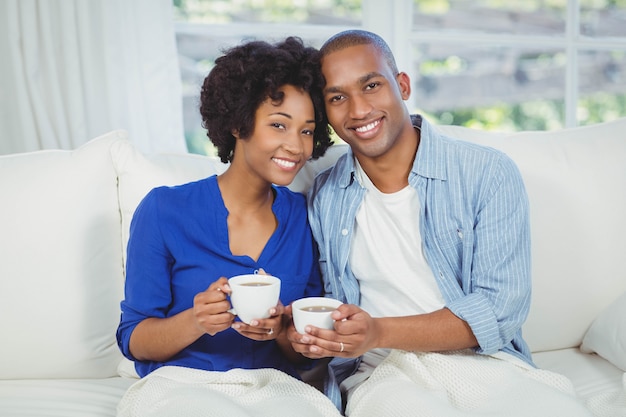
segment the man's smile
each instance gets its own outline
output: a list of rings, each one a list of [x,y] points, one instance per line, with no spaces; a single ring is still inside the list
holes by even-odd
[[[381,124],[382,120],[383,119],[378,119],[374,121],[366,124],[365,125],[352,128],[359,136],[370,136],[376,133],[376,132]]]

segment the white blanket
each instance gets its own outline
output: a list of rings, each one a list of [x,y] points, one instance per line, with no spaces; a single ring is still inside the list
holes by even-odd
[[[131,386],[122,399],[118,407],[118,417],[170,417],[175,416],[196,417],[270,417],[286,416],[311,417],[338,417],[341,415],[330,400],[315,388],[284,373],[273,369],[263,369],[251,370],[235,369],[225,372],[212,372],[180,367],[167,366],[158,369]]]
[[[414,417],[447,416],[517,416],[521,417],[534,416],[562,416],[575,417],[592,415],[577,397],[570,380],[562,375],[545,370],[536,369],[508,355],[507,359],[478,355],[470,351],[447,353],[416,353],[394,350],[374,371],[371,376],[350,394],[346,415],[350,417],[374,417],[393,416]],[[600,414],[596,416],[616,416],[621,414]]]

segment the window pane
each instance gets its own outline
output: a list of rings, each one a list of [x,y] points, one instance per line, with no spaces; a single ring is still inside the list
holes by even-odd
[[[266,0],[174,0],[176,19],[180,21],[199,23],[299,23],[329,25],[360,25],[361,20],[361,0],[316,0],[315,2],[302,0],[298,1]]]
[[[416,77],[413,81],[413,92],[417,106],[442,123],[511,131],[522,130],[557,129],[564,125],[564,100],[565,56],[563,51],[534,48],[510,47],[477,47],[469,48],[455,44],[431,44],[417,44],[414,49],[416,60]]]
[[[187,145],[189,152],[203,154],[216,155],[214,148],[206,136],[206,131],[201,125],[202,121],[199,111],[199,95],[202,82],[213,66],[215,60],[221,53],[221,49],[239,42],[239,37],[231,37],[213,36],[205,31],[199,33],[178,31],[177,36],[177,43],[183,93],[183,121]]]
[[[502,33],[536,35],[561,35],[565,32],[566,0],[414,0],[414,30],[418,31],[422,30],[467,31],[486,33]]]
[[[579,68],[580,94],[577,111],[579,124],[583,125],[603,122],[626,116],[626,50],[620,51],[584,51],[579,54]]]
[[[592,37],[603,36],[613,37],[620,36],[626,36],[626,0],[581,0],[581,34]]]

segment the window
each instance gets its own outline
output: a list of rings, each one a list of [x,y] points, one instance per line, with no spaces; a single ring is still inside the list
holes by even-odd
[[[177,23],[177,38],[184,89],[185,134],[190,152],[211,154],[213,149],[206,137],[197,109],[200,84],[223,49],[247,39],[258,38],[272,41],[291,35],[301,36],[308,44],[318,47],[331,35],[343,29],[359,27],[376,32],[385,38],[394,52],[400,69],[408,73],[412,81],[412,96],[408,105],[411,111],[423,113],[436,122],[502,130],[548,130],[607,121],[626,116],[626,0],[387,0],[292,0],[174,0]]]
[[[415,104],[440,122],[507,130],[546,130],[602,122],[626,115],[626,1],[596,0],[509,0],[505,1],[477,0],[415,1],[411,31],[413,68],[416,68],[414,96]]]

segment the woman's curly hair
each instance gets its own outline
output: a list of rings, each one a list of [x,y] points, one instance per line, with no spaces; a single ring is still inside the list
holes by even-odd
[[[203,82],[200,99],[200,113],[209,138],[216,147],[221,161],[225,163],[232,161],[236,140],[232,133],[237,131],[241,138],[247,138],[253,133],[256,109],[268,98],[280,102],[284,95],[278,88],[288,84],[308,92],[313,102],[315,117],[314,143],[312,159],[320,158],[332,143],[322,94],[323,80],[320,69],[319,52],[315,48],[305,47],[301,39],[296,37],[289,37],[283,41],[273,45],[264,41],[252,41],[229,49],[215,61],[215,65]]]

